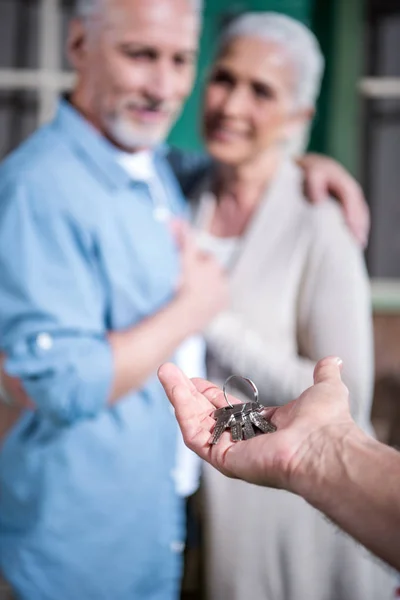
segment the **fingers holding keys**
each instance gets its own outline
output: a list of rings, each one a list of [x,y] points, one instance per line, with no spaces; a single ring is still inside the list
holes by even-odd
[[[210,446],[209,441],[214,421],[207,411],[201,410],[198,405],[195,405],[194,398],[190,393],[187,387],[183,385],[177,385],[171,390],[172,401],[175,407],[175,414],[182,433],[185,444],[202,458],[209,461]]]
[[[205,460],[209,462],[215,467],[224,472],[226,471],[224,464],[227,450],[233,443],[228,433],[223,435],[217,447],[210,444],[216,422],[213,416],[215,409],[227,406],[222,390],[206,380],[200,379],[189,380],[174,364],[164,364],[159,368],[158,377],[171,403],[175,409],[175,414],[187,446]],[[238,403],[238,399],[230,398],[232,403]]]
[[[226,407],[227,403],[223,390],[206,380],[198,378],[194,378],[192,381],[199,393],[203,394],[213,405],[215,408],[219,408]],[[227,393],[227,398],[231,404],[238,404],[242,401]]]
[[[212,406],[206,399],[199,394],[190,379],[175,365],[167,362],[158,369],[158,377],[165,391],[167,396],[174,408],[177,417],[181,425],[181,419],[196,419],[201,420],[205,414],[210,413]]]
[[[168,397],[171,399],[171,396],[173,388],[179,385],[186,386],[191,394],[196,391],[194,386],[189,378],[175,365],[171,363],[164,363],[158,370],[158,377],[163,386]]]
[[[192,397],[192,401],[196,401],[204,409],[212,411],[226,404],[222,391],[209,381],[199,378],[190,379],[175,365],[171,363],[165,363],[158,369],[158,376],[160,381],[163,386],[166,393],[172,404],[176,407],[173,400],[172,391],[174,387],[183,386],[187,388]]]
[[[159,379],[169,399],[175,410],[175,414],[182,432],[184,440],[187,446],[193,450],[200,456],[206,460],[209,460],[208,456],[210,451],[209,443],[211,432],[215,422],[212,416],[216,406],[198,391],[192,381],[185,376],[179,368],[172,364],[165,364],[160,367],[158,374]],[[204,382],[206,385],[211,386],[208,382]]]

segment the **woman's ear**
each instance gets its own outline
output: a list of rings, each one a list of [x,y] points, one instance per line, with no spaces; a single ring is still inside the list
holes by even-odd
[[[290,115],[284,128],[284,132],[285,138],[289,141],[301,131],[308,127],[310,123],[314,116],[315,112],[314,108],[303,108],[295,111]]]
[[[69,26],[67,41],[67,54],[69,62],[78,73],[83,67],[86,61],[87,49],[87,28],[81,19],[73,19]]]

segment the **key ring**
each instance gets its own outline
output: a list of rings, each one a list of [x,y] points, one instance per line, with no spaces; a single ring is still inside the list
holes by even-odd
[[[224,397],[226,401],[230,408],[234,408],[234,407],[229,400],[227,396],[226,389],[227,384],[234,378],[241,379],[247,382],[251,387],[253,391],[255,398],[254,402],[258,402],[258,398],[259,394],[257,387],[251,379],[241,376],[233,374],[227,378],[223,386],[223,391]]]

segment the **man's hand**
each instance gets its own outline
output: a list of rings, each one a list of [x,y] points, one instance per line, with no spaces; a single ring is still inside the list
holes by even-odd
[[[158,375],[167,395],[174,407],[176,416],[187,446],[225,475],[242,479],[255,484],[281,488],[304,495],[306,491],[308,472],[315,462],[315,454],[320,457],[325,441],[325,435],[329,436],[333,429],[348,432],[349,428],[356,428],[349,411],[348,392],[340,377],[341,359],[327,358],[317,364],[314,375],[314,386],[305,391],[298,400],[293,401],[284,406],[266,409],[265,416],[277,426],[276,433],[261,435],[246,441],[235,443],[231,441],[229,432],[224,433],[218,444],[211,446],[209,442],[215,421],[212,416],[213,410],[227,405],[222,391],[211,383],[200,379],[188,380],[176,366],[168,363],[160,367]]]
[[[203,331],[213,318],[228,305],[228,280],[225,274],[214,257],[199,250],[195,243],[194,234],[186,224],[178,222],[174,224],[174,231],[181,254],[182,271],[180,284],[177,295],[180,299],[184,301],[185,311],[190,313],[194,331]]]
[[[343,209],[347,224],[359,243],[364,249],[367,245],[370,226],[370,214],[362,189],[356,180],[336,161],[328,157],[316,154],[307,154],[297,161],[304,171],[305,183],[305,192],[310,202],[317,204],[323,202],[329,194],[336,197]]]
[[[159,378],[173,406],[187,446],[225,475],[242,479],[255,484],[286,489],[299,495],[386,562],[399,570],[400,503],[397,483],[400,476],[400,456],[398,452],[374,440],[357,427],[350,415],[347,390],[341,381],[339,359],[329,358],[318,362],[314,374],[314,386],[305,391],[299,399],[281,407],[268,409],[265,416],[277,426],[277,431],[236,443],[231,441],[229,432],[225,432],[217,445],[210,446],[209,442],[214,422],[212,411],[226,405],[222,391],[209,382],[202,380],[188,380],[174,365],[166,364],[159,368]]]

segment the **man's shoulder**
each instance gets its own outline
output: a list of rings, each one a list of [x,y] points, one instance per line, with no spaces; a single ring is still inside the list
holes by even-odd
[[[15,150],[4,159],[0,165],[0,201],[3,206],[11,202],[15,202],[18,197],[29,197],[35,205],[35,210],[46,210],[51,206],[55,209],[58,204],[63,204],[65,200],[65,191],[71,187],[78,178],[73,176],[76,161],[71,150],[63,137],[51,123],[41,128],[33,134]]]
[[[54,166],[65,152],[65,146],[53,126],[50,124],[41,128],[34,133],[3,160],[0,165],[0,169],[1,181],[8,180],[22,174],[27,177],[37,177],[41,174],[48,176]]]

